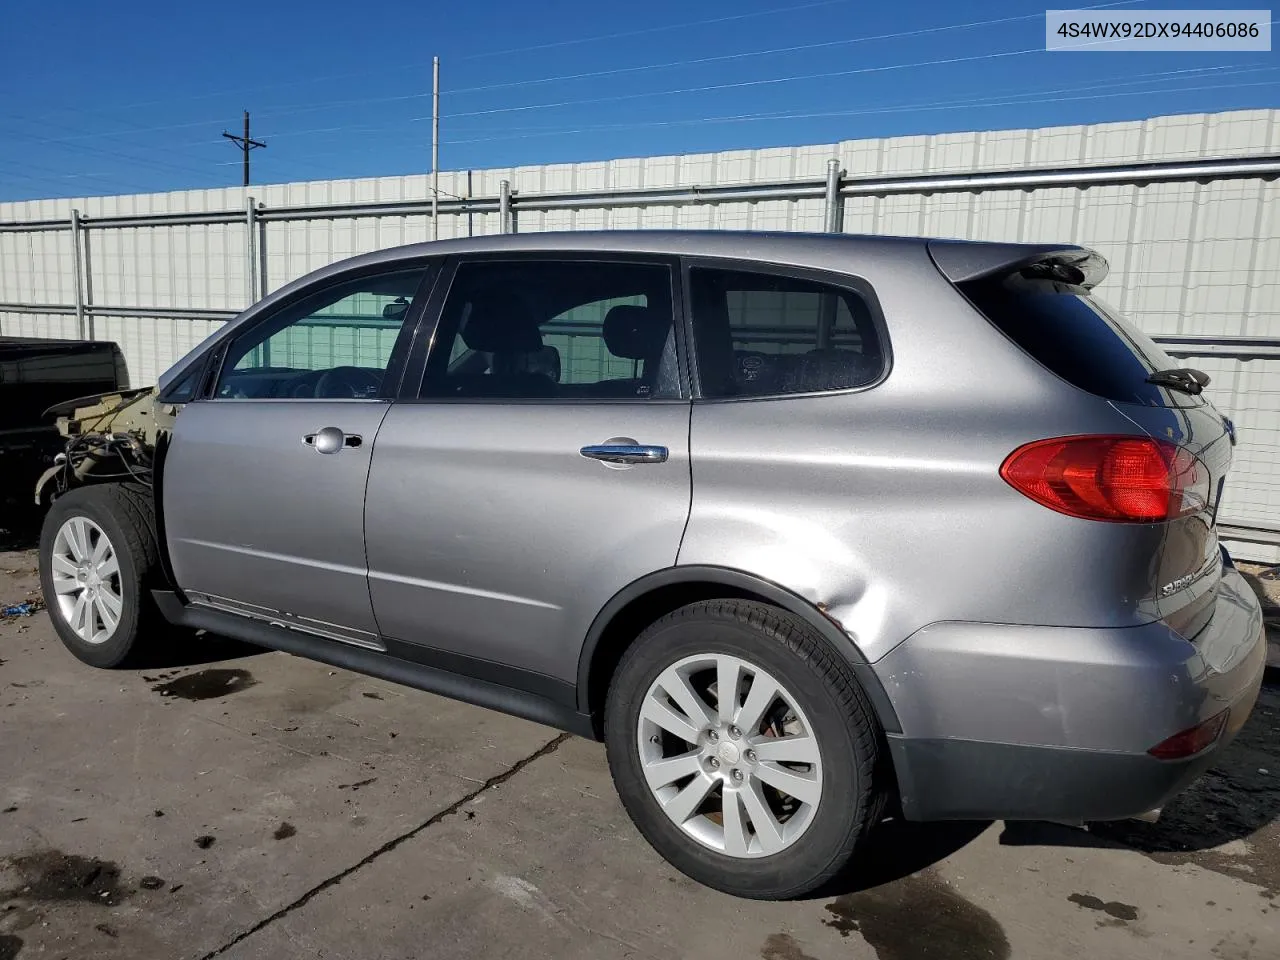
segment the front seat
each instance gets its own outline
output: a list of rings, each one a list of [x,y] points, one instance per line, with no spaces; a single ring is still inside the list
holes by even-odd
[[[556,383],[551,374],[553,365],[545,354],[541,334],[536,321],[508,303],[473,302],[471,314],[461,332],[461,337],[468,348],[491,355],[489,373],[449,377],[450,393],[457,396],[507,398],[527,397],[550,398],[556,396]],[[554,366],[558,368],[559,355],[557,351]]]

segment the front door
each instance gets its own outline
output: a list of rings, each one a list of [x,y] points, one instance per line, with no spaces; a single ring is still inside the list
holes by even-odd
[[[375,444],[366,518],[370,587],[379,627],[400,654],[526,689],[537,674],[550,697],[572,689],[580,648],[593,618],[615,593],[646,573],[674,565],[690,506],[689,406],[678,359],[672,265],[656,260],[575,260],[528,256],[461,261],[450,284],[421,386],[391,409]]]
[[[360,645],[379,646],[367,586],[363,522],[364,500],[374,439],[389,407],[389,367],[408,349],[410,306],[424,280],[425,269],[382,270],[332,281],[288,301],[229,343],[210,397],[188,404],[177,419],[164,470],[163,500],[166,532],[177,582],[194,602],[286,623]]]

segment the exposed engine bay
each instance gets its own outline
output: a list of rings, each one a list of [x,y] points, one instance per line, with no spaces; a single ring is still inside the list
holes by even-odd
[[[66,440],[65,450],[55,458],[54,465],[44,472],[36,485],[35,500],[37,505],[47,504],[74,487],[96,482],[131,481],[151,487],[158,457],[166,442],[182,404],[159,404],[155,387],[82,398],[49,408],[48,414],[58,414],[55,427]]]

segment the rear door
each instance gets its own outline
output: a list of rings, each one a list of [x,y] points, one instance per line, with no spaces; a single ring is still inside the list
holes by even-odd
[[[674,266],[669,260],[619,257],[508,256],[502,259],[462,258],[447,285],[424,374],[392,408],[375,443],[366,517],[370,589],[379,626],[392,652],[510,685],[535,687],[556,698],[571,693],[581,644],[594,617],[614,594],[639,577],[674,564],[690,505],[689,432],[690,405],[683,381]]]
[[[427,266],[399,264],[329,281],[282,304],[226,345],[220,373],[209,397],[188,404],[177,419],[162,478],[166,534],[177,582],[194,602],[283,623],[358,645],[380,647],[369,597],[364,548],[364,498],[374,440],[402,371],[417,312],[411,308],[427,280]]]

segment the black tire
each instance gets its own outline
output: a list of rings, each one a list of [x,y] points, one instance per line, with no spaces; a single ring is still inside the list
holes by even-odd
[[[883,735],[869,702],[846,661],[802,619],[768,604],[742,600],[715,600],[688,605],[651,624],[627,651],[613,676],[606,705],[605,732],[608,759],[613,779],[628,814],[649,843],[677,869],[703,884],[732,895],[771,900],[796,898],[820,888],[845,869],[882,813],[887,795],[881,772]],[[689,655],[728,653],[769,672],[787,688],[811,723],[822,753],[822,786],[812,821],[795,842],[776,854],[748,859],[728,856],[691,838],[665,814],[645,781],[638,744],[640,707],[653,681],[668,667]]]
[[[71,653],[86,664],[102,668],[125,667],[143,657],[162,620],[150,592],[160,576],[159,551],[155,533],[154,502],[149,488],[132,484],[102,484],[75,489],[55,500],[45,517],[40,542],[40,578],[50,617],[60,638]],[[115,630],[107,640],[92,645],[78,636],[60,610],[54,586],[51,561],[56,534],[66,521],[77,516],[91,519],[108,538],[118,560],[118,581],[122,610]]]

